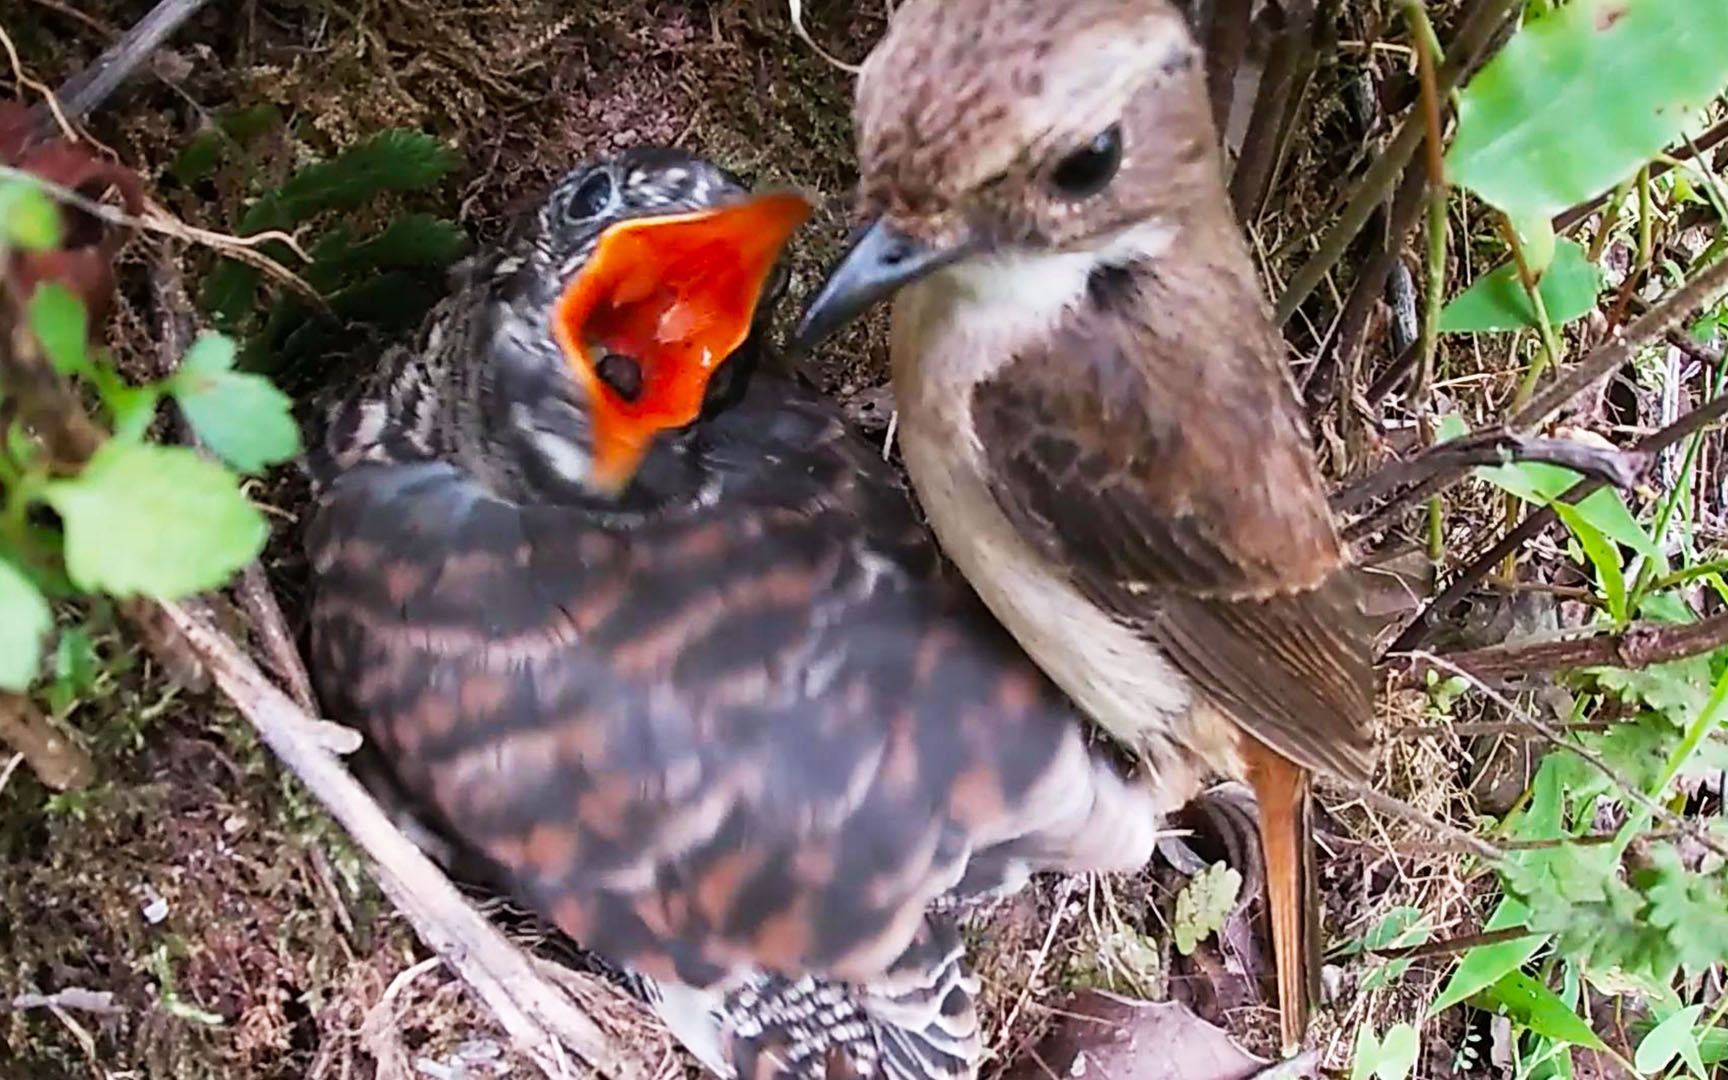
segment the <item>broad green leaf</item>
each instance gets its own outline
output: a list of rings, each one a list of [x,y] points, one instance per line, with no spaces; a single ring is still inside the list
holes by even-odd
[[[1446,157],[1448,176],[1519,221],[1553,214],[1605,191],[1626,178],[1679,135],[1692,116],[1728,83],[1728,6],[1721,0],[1572,0],[1545,17],[1526,24],[1466,86],[1461,96],[1457,131]]]
[[[1521,281],[1515,263],[1507,262],[1479,279],[1442,309],[1438,326],[1441,332],[1489,332],[1541,326],[1540,320]],[[1538,280],[1538,287],[1550,325],[1561,326],[1588,313],[1594,306],[1603,281],[1599,269],[1588,261],[1586,251],[1574,241],[1564,239],[1555,245],[1552,262]]]
[[[232,340],[220,334],[204,334],[194,343],[170,383],[170,391],[198,435],[215,453],[239,471],[251,473],[294,457],[300,450],[299,433],[291,414],[292,402],[263,376],[232,371],[236,348]]]
[[[1442,443],[1463,437],[1469,433],[1469,427],[1462,417],[1455,413],[1447,413],[1439,418],[1435,430],[1435,443]]]
[[[1643,1073],[1654,1074],[1664,1069],[1676,1058],[1680,1058],[1697,1077],[1703,1078],[1707,1075],[1695,1029],[1705,1007],[1702,1003],[1685,1007],[1673,1013],[1649,1031],[1640,1042],[1634,1055],[1633,1063]]]
[[[69,576],[82,588],[123,597],[139,594],[160,600],[171,600],[218,586],[261,551],[268,532],[263,517],[242,495],[233,474],[189,449],[110,441],[101,447],[78,476],[49,484],[44,497],[60,514],[66,527],[65,554]]]
[[[23,692],[37,673],[40,664],[42,639],[52,625],[52,615],[47,602],[33,583],[10,562],[0,559],[0,690]]]
[[[71,291],[57,282],[47,282],[38,286],[29,302],[28,315],[31,328],[56,371],[65,374],[87,374],[91,364],[87,350],[87,317],[83,305]]]
[[[1540,462],[1515,462],[1502,466],[1480,466],[1475,471],[1476,476],[1537,505],[1549,505],[1582,479],[1581,475],[1563,467]],[[1603,487],[1574,505],[1574,509],[1587,521],[1606,536],[1648,557],[1660,557],[1660,551],[1649,534],[1630,513],[1618,491]]]
[[[1184,956],[1191,955],[1199,942],[1219,929],[1235,905],[1242,881],[1240,873],[1220,861],[1211,865],[1196,875],[1177,897],[1173,929],[1177,949]]]
[[[1627,591],[1618,548],[1614,545],[1574,507],[1561,502],[1554,502],[1551,507],[1577,539],[1597,571],[1610,614],[1617,624],[1623,624],[1628,618]]]
[[[60,222],[57,207],[44,191],[36,184],[25,181],[0,182],[0,247],[10,247],[32,252],[48,251],[60,243]]]
[[[1400,948],[1423,944],[1429,939],[1432,927],[1428,917],[1415,907],[1403,906],[1393,910],[1365,935],[1364,939],[1347,951],[1354,952]],[[1362,988],[1369,990],[1388,985],[1402,977],[1412,963],[1410,959],[1393,959],[1382,963],[1363,974]]]
[[[1429,1010],[1438,1013],[1471,997],[1493,984],[1528,961],[1549,939],[1549,935],[1533,934],[1471,949],[1464,955],[1444,989]],[[1523,925],[1528,920],[1529,908],[1511,897],[1504,897],[1483,929],[1491,931]]]
[[[1586,1022],[1545,985],[1520,971],[1513,969],[1483,991],[1483,998],[1504,1009],[1513,1020],[1541,1036],[1556,1042],[1578,1045],[1600,1050],[1606,1048]]]

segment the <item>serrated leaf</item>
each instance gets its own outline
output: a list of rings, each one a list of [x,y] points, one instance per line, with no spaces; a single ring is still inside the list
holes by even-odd
[[[28,317],[31,329],[55,370],[63,374],[83,374],[89,371],[87,316],[83,305],[71,291],[57,282],[45,282],[37,287],[28,304]]]
[[[48,484],[44,496],[64,520],[66,569],[74,582],[88,591],[102,590],[120,598],[140,594],[158,600],[173,600],[220,585],[261,551],[268,532],[263,516],[243,497],[233,474],[186,448],[108,441],[92,457],[78,476]]]
[[[1484,989],[1482,996],[1490,1003],[1503,1008],[1514,1021],[1543,1037],[1553,1041],[1600,1050],[1606,1047],[1588,1025],[1548,987],[1520,971],[1514,970],[1508,972],[1492,985]]]
[[[8,561],[0,558],[0,690],[24,692],[40,667],[42,640],[52,625],[52,614],[46,599],[29,579]]]
[[[300,449],[299,429],[292,418],[292,401],[263,376],[232,371],[236,350],[232,340],[222,335],[204,334],[194,343],[168,387],[199,438],[215,453],[239,471],[253,473],[296,456]]]
[[[1640,1042],[1635,1052],[1633,1062],[1639,1071],[1648,1074],[1655,1074],[1666,1068],[1676,1058],[1682,1059],[1697,1077],[1703,1078],[1707,1075],[1695,1029],[1705,1007],[1701,1003],[1685,1007],[1673,1013],[1650,1030]]]
[[[1442,332],[1489,332],[1541,326],[1541,321],[1520,279],[1516,265],[1509,261],[1475,281],[1470,287],[1443,307],[1437,328]],[[1550,324],[1558,327],[1584,315],[1592,309],[1603,283],[1599,269],[1588,261],[1586,250],[1572,240],[1563,240],[1555,245],[1552,261],[1537,283]]]
[[[38,184],[25,181],[0,182],[0,247],[10,247],[32,252],[52,250],[60,244],[60,222],[58,208]]]
[[[1694,111],[1710,102],[1728,80],[1728,9],[1718,0],[1573,0],[1543,18],[1526,24],[1468,84],[1461,95],[1457,132],[1445,159],[1449,177],[1518,220],[1551,215],[1605,191],[1622,181],[1678,136]]]
[[[325,210],[354,208],[385,191],[419,190],[434,185],[453,168],[454,156],[440,141],[423,133],[407,129],[391,129],[356,144],[334,158],[304,167],[274,193],[274,200],[291,223],[297,223]]]
[[[1241,874],[1220,861],[1211,865],[1197,874],[1178,895],[1175,909],[1173,931],[1177,949],[1183,955],[1191,955],[1199,942],[1218,930],[1233,909],[1241,886]]]

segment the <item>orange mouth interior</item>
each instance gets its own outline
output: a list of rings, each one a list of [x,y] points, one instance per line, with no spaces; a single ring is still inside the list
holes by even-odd
[[[589,262],[564,291],[553,309],[553,332],[574,372],[587,389],[594,428],[593,472],[589,484],[612,495],[626,488],[658,432],[691,424],[699,415],[711,376],[747,336],[762,289],[783,245],[811,211],[809,202],[795,193],[775,192],[711,210],[621,221],[605,230]],[[609,357],[634,367],[628,396],[600,372]]]

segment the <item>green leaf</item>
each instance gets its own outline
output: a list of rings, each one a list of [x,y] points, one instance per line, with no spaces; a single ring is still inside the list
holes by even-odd
[[[1469,427],[1462,417],[1455,413],[1447,413],[1439,418],[1435,428],[1435,440],[1436,444],[1449,441],[1463,437],[1469,433]]]
[[[1548,987],[1519,970],[1508,972],[1482,993],[1491,1004],[1502,1007],[1514,1021],[1543,1037],[1553,1041],[1601,1050],[1606,1047],[1588,1025]]]
[[[1196,875],[1177,897],[1173,930],[1177,949],[1184,956],[1191,955],[1199,942],[1219,929],[1234,907],[1242,881],[1240,873],[1221,862],[1211,865]]]
[[[1548,935],[1532,934],[1527,936],[1472,948],[1464,955],[1445,988],[1431,1007],[1431,1012],[1438,1013],[1471,997],[1493,984],[1528,961],[1548,941]],[[1520,926],[1526,922],[1530,911],[1523,903],[1505,896],[1484,928],[1489,931]]]
[[[52,625],[52,614],[47,602],[32,582],[8,561],[0,559],[0,690],[23,692],[34,678],[40,665],[42,639]]]
[[[300,450],[299,431],[292,417],[292,402],[265,377],[232,371],[236,350],[233,340],[219,334],[203,334],[190,349],[168,387],[198,436],[219,456],[239,471],[254,473],[295,456]]]
[[[448,148],[430,135],[407,129],[390,129],[354,145],[331,160],[303,167],[273,195],[289,223],[298,223],[324,210],[356,208],[384,191],[420,190],[436,184],[452,169],[455,160]]]
[[[32,252],[50,251],[60,243],[60,221],[57,207],[39,185],[25,181],[8,181],[0,185],[0,247],[10,247]]]
[[[28,315],[30,326],[55,370],[63,374],[88,374],[91,364],[87,350],[87,317],[83,305],[71,291],[57,282],[47,282],[38,286],[29,302]]]
[[[1541,326],[1540,320],[1520,279],[1515,263],[1508,262],[1476,280],[1470,287],[1443,307],[1438,326],[1441,332],[1489,332]],[[1599,269],[1588,261],[1585,249],[1573,240],[1557,242],[1552,261],[1537,283],[1550,324],[1560,326],[1587,314],[1593,307],[1603,282]]]
[[[1351,1069],[1351,1080],[1406,1080],[1414,1069],[1420,1050],[1419,1034],[1409,1023],[1399,1023],[1390,1028],[1383,1039],[1376,1037],[1370,1024],[1364,1022],[1358,1029]]]
[[[1634,1055],[1633,1063],[1641,1073],[1654,1074],[1664,1069],[1677,1057],[1685,1061],[1691,1071],[1701,1079],[1707,1076],[1695,1030],[1705,1006],[1701,1003],[1685,1007],[1673,1013],[1652,1029],[1640,1042]]]
[[[68,574],[79,587],[125,597],[140,594],[159,600],[172,600],[220,585],[261,551],[268,533],[264,518],[242,495],[232,474],[188,449],[109,441],[98,450],[78,476],[47,485],[44,498],[59,512],[66,526],[65,552]]]
[[[1678,136],[1691,117],[1728,83],[1728,9],[1718,0],[1573,0],[1545,17],[1526,24],[1468,84],[1461,95],[1457,131],[1445,159],[1449,177],[1520,221],[1554,214],[1617,185]]]
[[[1537,505],[1550,505],[1582,479],[1581,475],[1563,467],[1541,462],[1515,462],[1500,466],[1480,466],[1475,471],[1476,476]],[[1630,513],[1618,491],[1603,487],[1574,505],[1574,509],[1587,521],[1606,536],[1648,557],[1660,557],[1660,550],[1649,534]]]
[[[1514,222],[1525,264],[1539,283],[1555,258],[1557,238],[1550,218],[1546,215],[1537,215],[1526,220]]]
[[[1614,545],[1574,507],[1561,502],[1554,502],[1551,507],[1577,539],[1597,572],[1611,616],[1617,624],[1624,624],[1628,616],[1627,591],[1618,548]]]

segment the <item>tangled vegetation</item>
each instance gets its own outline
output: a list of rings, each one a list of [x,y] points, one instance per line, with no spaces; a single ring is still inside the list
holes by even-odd
[[[162,615],[179,603],[250,648],[310,711],[292,643],[301,597],[296,418],[421,319],[454,260],[573,159],[636,142],[683,142],[765,182],[796,183],[824,200],[794,259],[793,294],[803,292],[842,239],[849,181],[848,76],[814,48],[855,60],[882,30],[885,10],[730,0],[612,5],[512,0],[482,9],[399,0],[349,7],[294,0],[199,11],[124,92],[64,130],[42,101],[144,14],[144,4],[0,2],[14,107],[0,119],[0,1076],[534,1076],[486,1007],[433,964],[369,879],[368,862],[264,746]],[[1318,1065],[1351,1078],[1728,1076],[1728,457],[1724,453],[1728,268],[1728,12],[1715,0],[1474,0],[1333,5],[1215,0],[1194,6],[1233,168],[1231,193],[1258,250],[1349,541],[1372,579],[1384,650],[1382,799],[1322,788],[1329,1010],[1312,1038]],[[1251,859],[1225,859],[1202,820],[1190,841],[1136,880],[1040,884],[972,935],[994,1030],[992,1070],[1030,1076],[1026,1051],[1060,1032],[1066,1002],[1092,988],[1183,1002],[1201,1020],[1158,1030],[1185,1040],[1216,1023],[1252,1050],[1268,1046]],[[874,322],[848,332],[809,372],[868,422],[878,420],[885,343]],[[665,1051],[622,1006],[606,1032]]]

